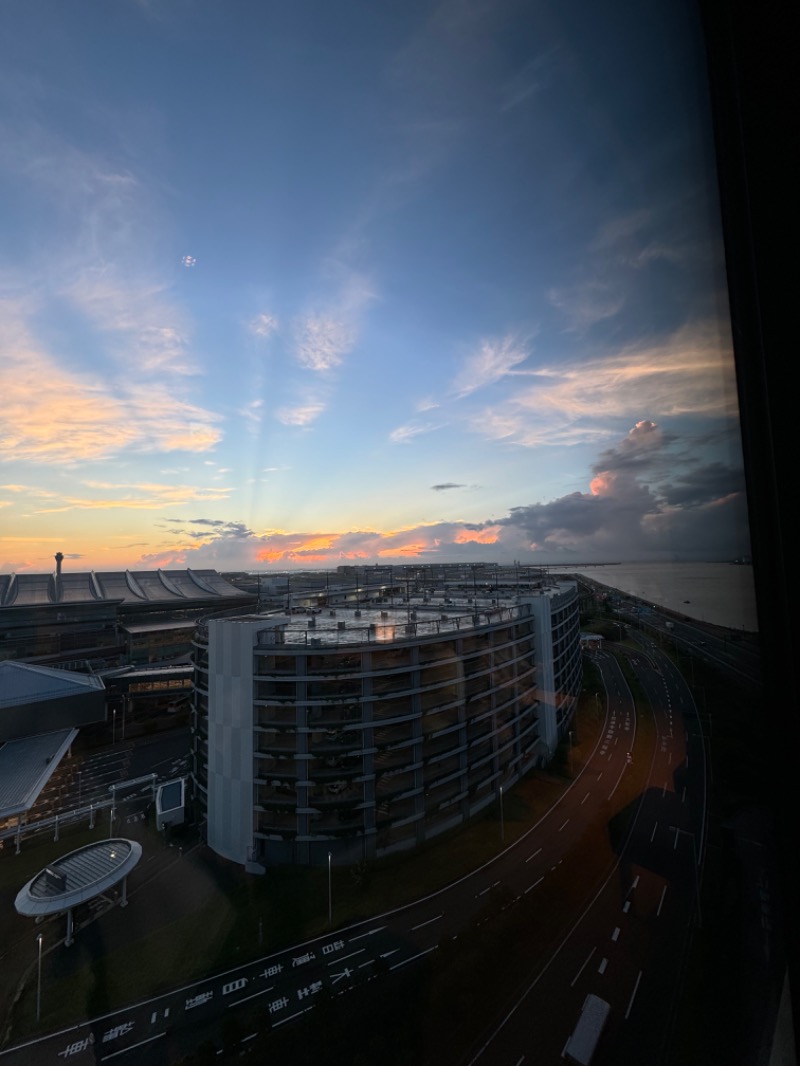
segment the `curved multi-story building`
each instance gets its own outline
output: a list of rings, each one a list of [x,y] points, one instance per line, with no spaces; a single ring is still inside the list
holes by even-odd
[[[397,605],[321,609],[311,612],[210,618],[198,626],[195,643],[194,780],[196,798],[205,809],[208,844],[221,855],[254,869],[276,863],[309,863],[354,862],[418,844],[477,814],[530,770],[549,761],[573,713],[581,676],[578,594],[574,582],[564,582],[515,597],[454,602],[452,589]]]

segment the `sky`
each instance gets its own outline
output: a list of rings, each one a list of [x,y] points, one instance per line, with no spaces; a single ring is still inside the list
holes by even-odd
[[[57,550],[70,571],[199,567],[271,570],[389,562],[486,561],[540,563],[730,558],[749,552],[736,392],[702,43],[690,0],[552,0],[336,0],[75,0],[4,0],[0,7],[0,572],[51,572]]]

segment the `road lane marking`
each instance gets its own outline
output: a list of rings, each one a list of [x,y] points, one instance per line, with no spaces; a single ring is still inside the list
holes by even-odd
[[[607,967],[608,963],[608,958],[603,958],[598,968],[598,973],[602,975],[605,971]]]
[[[524,894],[526,894],[534,888],[545,878],[542,876],[535,882],[526,889],[525,888]]]
[[[686,794],[686,786],[684,786],[684,787],[682,791],[681,803],[685,802]]]
[[[314,1009],[314,1003],[304,1009],[276,1022],[272,1022],[272,1027],[276,1028],[296,1018],[309,1011]]]
[[[638,977],[637,977],[633,992],[632,994],[624,1018],[625,1016],[626,1021],[629,1018],[635,997],[637,993],[639,985],[642,975],[642,971],[639,971]]]
[[[620,927],[616,927],[613,932],[611,936],[612,941],[617,942],[620,932]]]
[[[136,1048],[144,1045],[160,1038],[164,1037],[166,1033],[162,1032],[133,1045],[131,1045],[121,1050],[112,1053],[101,1058],[101,1061],[107,1061],[113,1058],[126,1053]]]
[[[628,766],[623,766],[617,781],[608,797],[609,801],[612,798],[619,785],[627,767]]]
[[[362,948],[346,956],[340,957],[333,959],[328,962],[328,965],[337,965],[349,958],[354,957],[358,954],[362,953],[367,949]]]
[[[558,832],[561,832],[566,825],[568,824],[569,820],[569,818],[565,820],[565,821],[559,828]]]
[[[502,883],[498,880],[480,892],[475,895],[475,898],[478,898],[484,894],[488,892],[493,888]]]
[[[627,914],[629,910],[631,905],[630,901],[626,901],[623,907],[623,912]]]
[[[245,997],[237,1001],[227,1004],[228,1007],[236,1007],[245,1002],[273,990],[275,986],[269,986],[269,987]]]
[[[667,887],[667,885],[663,885],[662,892],[659,904],[657,909],[656,916],[660,916],[661,911],[663,904]]]
[[[525,861],[526,863],[530,861],[534,858],[539,854],[541,853],[542,849],[540,846],[535,852],[528,856]]]
[[[657,830],[658,822],[656,821],[653,828],[650,840],[651,844],[653,841]]]
[[[390,970],[395,970],[417,959],[422,957],[435,950],[439,945],[433,945],[433,946],[390,967]]]
[[[590,793],[586,793],[582,800],[580,805],[582,805],[588,800]]]
[[[595,952],[597,948],[592,948],[592,949],[584,962],[581,966],[573,979],[570,984],[570,987],[574,987],[574,986],[580,977],[583,971],[588,964]]]
[[[416,930],[441,919],[444,914],[440,914],[432,918],[412,927],[411,931],[416,931]]]
[[[370,930],[355,937],[350,938],[349,942],[351,943],[363,938],[377,933],[381,931],[386,928],[385,924],[384,926],[374,928]]]
[[[633,882],[629,891],[631,891],[635,889],[638,885],[640,878],[639,874],[638,876],[637,874]]]

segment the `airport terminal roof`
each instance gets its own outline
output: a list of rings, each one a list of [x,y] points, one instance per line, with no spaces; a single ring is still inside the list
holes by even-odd
[[[39,607],[47,605],[101,603],[143,604],[191,607],[193,602],[205,604],[210,600],[234,598],[246,600],[250,597],[213,570],[159,570],[154,571],[66,572],[59,574],[21,574],[0,575],[0,607]]]
[[[8,741],[0,747],[0,821],[23,813],[32,807],[77,735],[78,729],[70,728],[25,738]]]
[[[15,900],[15,907],[18,913],[31,917],[59,913],[104,893],[123,879],[137,865],[143,850],[139,843],[123,838],[112,838],[89,844],[60,858],[40,872],[21,889]]]
[[[103,681],[95,675],[7,660],[0,663],[0,708],[72,696],[87,691],[104,689]]]

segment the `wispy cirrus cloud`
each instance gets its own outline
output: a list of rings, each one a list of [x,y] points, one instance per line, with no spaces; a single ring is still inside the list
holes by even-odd
[[[436,430],[441,428],[441,423],[424,423],[416,421],[412,421],[395,428],[390,432],[389,439],[392,443],[396,443],[400,444],[407,443],[416,437]]]
[[[460,372],[453,383],[452,390],[456,397],[461,398],[498,381],[510,373],[531,355],[528,346],[512,334],[498,339],[484,339],[477,348],[466,360]]]
[[[155,483],[118,484],[88,481],[83,483],[85,487],[95,491],[95,495],[79,496],[40,489],[36,495],[52,502],[30,508],[32,514],[58,513],[73,510],[113,510],[148,511],[183,505],[194,502],[201,503],[224,500],[230,496],[231,490],[226,488],[209,489],[190,486],[179,486]]]
[[[539,367],[530,383],[502,402],[472,414],[471,428],[490,439],[503,440],[530,447],[558,444],[597,443],[614,435],[613,420],[626,421],[645,413],[653,419],[692,417],[734,420],[738,415],[734,371],[727,338],[721,335],[714,324],[698,324],[682,329],[667,339],[631,344],[614,353],[569,366]]]
[[[277,317],[265,311],[254,316],[248,323],[248,331],[254,336],[262,340],[266,340],[278,331],[279,325]]]
[[[330,371],[341,364],[345,355],[351,348],[355,341],[356,331],[353,325],[331,315],[319,313],[312,313],[299,318],[295,324],[295,357],[300,366],[306,369],[318,372]]]
[[[276,417],[283,425],[305,427],[310,425],[325,411],[325,404],[321,402],[311,402],[292,406],[285,406],[276,410]]]

